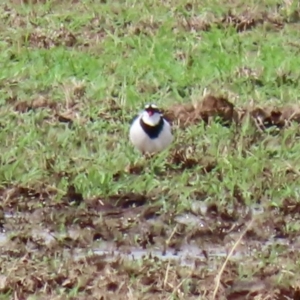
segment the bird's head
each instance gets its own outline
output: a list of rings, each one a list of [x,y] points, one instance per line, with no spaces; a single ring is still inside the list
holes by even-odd
[[[161,120],[161,113],[157,106],[153,104],[147,104],[145,107],[141,117],[144,123],[150,126],[156,126]]]

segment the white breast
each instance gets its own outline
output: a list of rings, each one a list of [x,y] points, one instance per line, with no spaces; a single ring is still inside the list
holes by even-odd
[[[138,117],[133,123],[130,129],[129,136],[131,142],[137,149],[143,153],[156,153],[164,150],[170,145],[173,140],[173,136],[171,130],[170,124],[164,119],[164,125],[163,129],[158,137],[154,139],[149,138],[149,136],[145,133],[140,124],[140,117]]]

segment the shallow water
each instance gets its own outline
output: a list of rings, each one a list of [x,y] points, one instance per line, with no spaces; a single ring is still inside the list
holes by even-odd
[[[224,259],[241,233],[238,232],[231,236],[232,241],[226,243],[226,247],[223,245],[214,245],[207,243],[201,248],[197,245],[193,243],[182,245],[179,251],[174,252],[174,249],[166,249],[163,253],[162,248],[156,248],[144,249],[135,247],[118,250],[113,242],[99,242],[91,249],[77,248],[73,251],[78,259],[87,255],[87,249],[90,254],[103,255],[105,260],[113,260],[118,257],[134,260],[139,260],[148,257],[155,257],[161,260],[170,260],[186,266],[192,266],[199,262],[206,263],[210,269],[215,269],[214,264],[219,260],[215,258]],[[236,259],[241,260],[244,256],[249,256],[270,246],[275,244],[288,245],[287,239],[277,239],[270,237],[269,241],[262,243],[258,241],[242,243],[237,248],[229,259],[234,260]],[[45,244],[49,245],[57,239],[67,236],[73,238],[80,234],[78,231],[70,229],[66,233],[50,232],[42,228],[35,227],[31,232],[33,237],[44,240]],[[205,220],[200,216],[196,216],[191,213],[187,213],[176,216],[175,220],[179,223],[194,226],[205,227]],[[0,246],[8,242],[12,233],[8,232],[0,233]],[[259,205],[251,208],[253,216],[265,212]],[[206,209],[205,204],[198,208],[205,214]],[[294,249],[300,244],[300,240],[293,245]],[[9,214],[4,217],[9,218],[17,217]],[[259,248],[255,247],[259,244]],[[205,249],[205,256],[203,251]]]
[[[225,258],[229,251],[224,248],[225,247],[214,245],[216,246],[205,247],[206,256],[204,255],[203,250],[196,245],[188,244],[182,246],[180,250],[175,252],[174,249],[167,249],[164,251],[154,248],[150,249],[145,249],[133,247],[125,250],[117,250],[114,244],[115,243],[101,242],[98,245],[90,249],[76,248],[72,253],[79,259],[87,256],[87,252],[94,255],[103,255],[105,260],[111,261],[118,257],[131,260],[138,260],[150,257],[155,257],[161,260],[173,261],[185,266],[195,266],[196,263],[202,262],[206,264],[209,269],[215,269],[219,258]],[[58,233],[55,234],[46,232],[45,230],[34,229],[32,232],[32,236],[44,239],[45,244],[49,245],[56,239],[66,235]],[[241,260],[243,257],[252,255],[256,252],[247,247],[243,247],[233,252],[230,260]],[[274,238],[262,244],[262,249],[274,244],[288,245],[286,239],[274,239]],[[0,246],[5,244],[9,239],[9,234],[4,233],[0,233]],[[72,231],[68,233],[72,236]]]
[[[125,258],[136,259],[141,259],[149,256],[156,257],[162,260],[173,260],[181,264],[181,265],[192,266],[198,261],[206,262],[207,260],[202,250],[195,246],[185,245],[179,252],[175,253],[173,249],[167,249],[164,254],[162,251],[156,250],[132,249],[130,254],[125,254],[118,251],[114,251],[114,255],[118,255]],[[210,249],[206,252],[209,258],[222,258],[227,256],[227,252],[220,248],[217,247]],[[103,254],[110,256],[110,253],[106,250],[99,249],[95,249],[93,253],[102,255]],[[242,252],[237,252],[230,258],[235,259],[242,258]],[[211,264],[209,268],[214,268]]]
[[[4,233],[0,233],[0,246],[6,243],[8,239],[8,238],[7,234]]]

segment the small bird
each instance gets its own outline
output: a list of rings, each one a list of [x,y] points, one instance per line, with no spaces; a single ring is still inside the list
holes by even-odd
[[[167,120],[163,118],[162,114],[156,105],[152,104],[147,104],[142,112],[134,118],[131,124],[130,130],[129,134],[130,140],[135,147],[144,154],[153,154],[162,151],[168,147],[173,141],[173,137],[170,125]]]

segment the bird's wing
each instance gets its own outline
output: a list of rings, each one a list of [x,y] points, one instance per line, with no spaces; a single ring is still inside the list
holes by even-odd
[[[169,122],[164,118],[163,117],[164,123],[164,125],[170,130],[171,130],[171,126]]]

